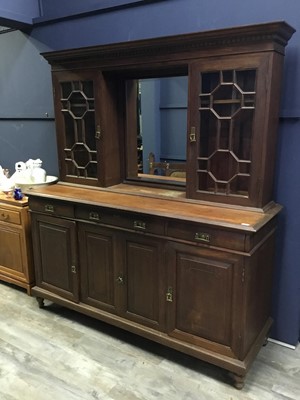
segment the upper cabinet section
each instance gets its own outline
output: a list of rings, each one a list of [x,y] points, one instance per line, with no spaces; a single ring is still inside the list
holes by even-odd
[[[185,191],[187,198],[263,209],[271,200],[276,149],[276,138],[284,49],[295,30],[284,22],[270,23],[219,30],[61,51],[42,54],[52,66],[58,149],[60,162],[60,177],[62,181],[105,187],[125,182],[131,184],[158,186]]]

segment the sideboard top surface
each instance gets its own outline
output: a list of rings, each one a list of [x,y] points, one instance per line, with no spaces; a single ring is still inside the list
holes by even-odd
[[[282,207],[277,204],[273,204],[266,212],[250,210],[223,207],[214,205],[185,202],[172,198],[141,196],[136,194],[104,189],[89,188],[60,183],[32,190],[26,195],[36,197],[42,197],[51,200],[57,200],[106,208],[168,218],[224,227],[244,231],[256,232],[279,213]]]

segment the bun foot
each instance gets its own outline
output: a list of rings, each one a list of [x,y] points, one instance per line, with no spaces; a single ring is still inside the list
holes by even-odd
[[[232,381],[234,387],[239,390],[243,389],[245,382],[245,375],[242,376],[240,375],[235,374],[231,372],[229,372],[229,376]]]
[[[36,299],[38,303],[39,308],[44,308],[44,299],[40,297],[36,297]]]

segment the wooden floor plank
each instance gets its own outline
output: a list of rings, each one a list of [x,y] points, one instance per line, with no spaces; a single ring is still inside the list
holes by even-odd
[[[180,353],[72,311],[47,302],[45,309],[39,309],[35,299],[28,296],[23,289],[4,283],[0,284],[0,400],[155,400],[159,399],[168,400],[295,400],[300,398],[300,347],[294,350],[270,343],[261,350],[247,376],[244,389],[240,392],[232,387],[225,371]]]

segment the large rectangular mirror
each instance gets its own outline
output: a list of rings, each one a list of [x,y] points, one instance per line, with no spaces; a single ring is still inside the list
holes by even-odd
[[[140,79],[131,79],[126,81],[126,114],[127,122],[126,143],[127,149],[126,153],[127,179],[162,183],[170,183],[185,187],[186,177],[186,149],[188,81],[187,76],[173,76],[169,77]]]

